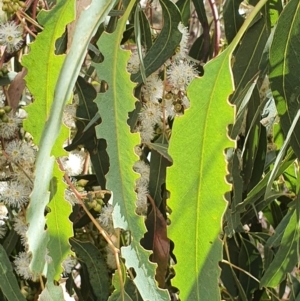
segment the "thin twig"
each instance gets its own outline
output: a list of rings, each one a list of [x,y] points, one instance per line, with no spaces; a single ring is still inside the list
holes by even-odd
[[[107,233],[100,225],[86,207],[83,201],[82,202],[82,197],[75,187],[66,173],[64,173],[64,178],[71,189],[77,198],[80,204],[95,226],[107,242],[111,249],[113,250],[116,262],[116,264],[120,280],[120,288],[121,292],[124,292],[124,286],[123,277],[120,265],[119,256],[120,250],[117,248],[115,246]],[[63,166],[60,159],[58,157],[57,162],[61,170],[64,171]]]

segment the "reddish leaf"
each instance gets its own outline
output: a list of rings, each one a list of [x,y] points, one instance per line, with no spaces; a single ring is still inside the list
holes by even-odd
[[[152,205],[152,210],[148,216],[145,223],[148,231],[145,235],[141,243],[144,247],[153,251],[153,255],[151,257],[151,261],[157,263],[158,266],[156,270],[156,279],[160,288],[165,288],[165,278],[167,271],[169,259],[170,242],[167,236],[167,224],[163,215],[155,205],[154,201],[150,196],[149,198]]]
[[[21,72],[19,72],[11,83],[8,89],[9,104],[15,112],[19,104],[20,99],[26,84],[24,80],[24,78],[27,73],[27,69],[25,68],[23,68]]]

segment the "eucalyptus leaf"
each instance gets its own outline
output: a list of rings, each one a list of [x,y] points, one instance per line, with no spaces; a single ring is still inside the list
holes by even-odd
[[[169,58],[173,55],[177,46],[179,45],[182,35],[178,29],[179,22],[181,21],[181,16],[179,10],[173,2],[169,0],[159,0],[162,7],[164,21],[164,25],[159,35],[143,59],[145,68],[145,73],[146,77],[147,77],[160,68],[165,62]],[[141,71],[137,72],[139,73],[132,74],[131,79],[134,82],[141,83],[142,81]]]
[[[270,51],[270,77],[271,87],[281,122],[281,127],[286,137],[299,108],[300,80],[297,70],[300,68],[300,58],[297,52],[293,50],[300,48],[300,42],[298,38],[298,31],[300,24],[300,5],[298,0],[291,0],[286,6],[279,18],[278,23],[275,29],[274,36]],[[299,141],[300,129],[300,124],[298,121],[291,135],[290,144],[298,158],[300,158],[300,145]]]

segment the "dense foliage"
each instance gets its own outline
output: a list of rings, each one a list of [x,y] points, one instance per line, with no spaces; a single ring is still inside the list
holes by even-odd
[[[224,1],[170,0],[136,1],[90,0],[25,0],[1,0],[0,22],[0,300],[79,300],[83,301],[154,300],[210,301],[219,300],[285,300],[300,301],[300,277],[299,273],[300,177],[299,107],[300,87],[300,4],[298,0],[228,0]]]

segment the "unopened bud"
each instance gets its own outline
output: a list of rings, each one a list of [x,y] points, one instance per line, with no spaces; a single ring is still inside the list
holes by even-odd
[[[2,116],[1,117],[2,122],[7,123],[9,122],[9,119],[6,114]]]
[[[3,108],[6,113],[8,113],[12,111],[12,107],[8,106],[6,106]]]

